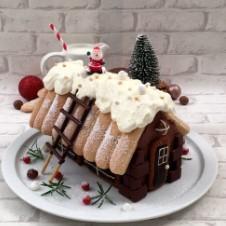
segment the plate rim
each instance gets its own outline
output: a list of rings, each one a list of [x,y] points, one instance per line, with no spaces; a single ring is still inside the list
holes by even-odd
[[[199,179],[194,187],[182,196],[186,196],[185,197],[183,202],[179,201],[175,202],[175,200],[171,203],[170,207],[165,207],[161,213],[157,214],[148,216],[144,216],[133,218],[132,217],[123,219],[115,219],[114,217],[107,219],[101,219],[97,217],[91,217],[87,218],[76,215],[72,216],[69,214],[65,214],[64,211],[55,211],[55,209],[50,207],[56,207],[54,204],[48,203],[48,205],[44,207],[41,207],[39,198],[34,196],[32,193],[24,192],[23,188],[26,187],[19,178],[15,170],[15,162],[18,151],[23,144],[29,139],[36,134],[41,133],[38,130],[30,128],[15,139],[10,145],[3,153],[1,168],[2,168],[2,174],[5,182],[14,193],[21,199],[30,205],[40,210],[48,213],[53,215],[73,220],[88,222],[111,223],[118,223],[135,222],[147,220],[154,219],[168,215],[183,209],[191,205],[195,202],[199,200],[210,188],[213,184],[216,178],[218,171],[218,162],[217,157],[215,152],[205,140],[199,135],[195,132],[191,131],[187,136],[201,150],[202,156],[205,162],[202,175]],[[194,192],[190,198],[189,195],[196,187],[195,196],[194,198]],[[201,182],[203,181],[208,181],[208,184]],[[57,206],[57,210],[63,207]],[[206,171],[211,172],[211,174],[207,174]],[[203,147],[206,150],[203,153]],[[14,177],[10,176],[14,175]]]

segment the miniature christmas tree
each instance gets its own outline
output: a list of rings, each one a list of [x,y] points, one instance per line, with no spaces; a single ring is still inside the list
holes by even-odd
[[[159,81],[159,69],[158,60],[156,55],[146,35],[139,35],[137,38],[135,46],[130,62],[129,69],[129,73],[132,78],[141,80],[144,84],[148,82],[153,86],[154,86],[158,85]]]

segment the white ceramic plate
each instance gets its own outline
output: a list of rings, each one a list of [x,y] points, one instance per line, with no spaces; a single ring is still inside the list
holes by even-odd
[[[128,222],[152,219],[170,214],[180,210],[192,204],[205,194],[213,183],[217,174],[217,161],[215,153],[203,139],[193,131],[186,137],[186,142],[190,149],[192,161],[183,161],[182,178],[174,183],[164,185],[159,189],[148,194],[146,198],[137,203],[132,203],[133,209],[126,212],[121,210],[122,205],[126,202],[130,202],[125,198],[119,194],[115,188],[110,191],[110,195],[117,204],[116,207],[106,202],[100,210],[95,206],[84,206],[81,200],[88,193],[81,190],[80,185],[81,181],[88,181],[92,186],[94,190],[90,194],[95,193],[96,181],[100,181],[106,187],[110,186],[84,167],[80,167],[69,159],[65,163],[62,168],[62,172],[66,175],[66,183],[73,187],[68,192],[72,199],[67,199],[57,195],[45,197],[39,195],[45,191],[44,187],[39,191],[33,192],[27,187],[30,183],[25,174],[29,168],[41,169],[42,162],[38,162],[30,165],[27,165],[20,161],[21,158],[29,145],[37,138],[39,146],[42,146],[49,137],[44,136],[31,128],[15,140],[4,154],[2,162],[2,170],[4,178],[9,187],[23,200],[33,206],[48,213],[70,219],[95,222]],[[48,175],[39,177],[39,181],[47,181]],[[49,172],[53,166],[52,164],[49,168]]]

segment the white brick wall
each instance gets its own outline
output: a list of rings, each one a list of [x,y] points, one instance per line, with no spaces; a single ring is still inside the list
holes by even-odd
[[[12,33],[4,32],[0,34],[0,53],[4,55],[11,54],[17,54],[19,55],[23,53],[30,53],[34,50],[35,46],[33,38],[31,34],[23,33]]]
[[[219,54],[215,55],[210,55],[202,56],[201,59],[200,64],[201,72],[204,74],[226,74],[226,63],[225,58],[226,60],[226,54]],[[216,66],[217,64],[217,68]]]
[[[170,54],[177,54],[182,55],[187,54],[196,55],[213,54],[217,54],[226,52],[226,33],[214,32],[197,32],[187,33],[183,32],[177,33],[179,32],[175,33],[171,33],[170,36],[170,40],[168,52]]]
[[[12,1],[6,0],[1,0],[0,3],[0,8],[25,8],[27,6],[26,2],[28,1],[24,0],[10,0]]]
[[[91,8],[95,8],[99,5],[100,1],[101,0],[81,0],[77,1],[73,0],[63,0],[65,1],[59,0],[47,0],[49,1],[43,0],[29,0],[30,4],[30,8],[50,9],[52,8],[57,9],[72,9]]]
[[[162,0],[138,0],[140,1],[134,0],[113,0],[115,1],[109,0],[103,0],[101,6],[104,9],[139,9],[156,8],[160,8],[162,5],[163,7],[164,1]]]
[[[224,7],[225,5],[225,1],[223,0],[168,0],[166,1],[166,5],[167,7],[180,8],[184,9],[195,8],[217,8]]]
[[[205,18],[203,13],[199,12],[187,12],[171,11],[145,12],[143,13],[142,11],[138,13],[138,19],[137,30],[141,32],[144,31],[193,31],[202,30],[205,24]]]
[[[108,61],[108,66],[127,66],[135,41],[136,34],[144,32],[148,34],[158,55],[161,66],[161,72],[165,75],[169,74],[173,75],[190,74],[208,74],[225,75],[226,49],[226,0],[220,0],[111,0],[36,0],[0,0],[0,73],[4,73],[8,72],[21,75],[26,74],[40,74],[39,61],[40,57],[50,51],[59,51],[60,47],[47,25],[52,21],[61,30],[66,41],[70,43],[85,42],[96,42],[103,41],[109,43],[112,48],[109,52]]]
[[[4,29],[5,31],[10,32],[50,32],[48,25],[51,22],[58,25],[58,29],[61,29],[62,25],[62,15],[56,12],[52,12],[39,10],[6,10],[4,13],[3,17],[5,22]]]

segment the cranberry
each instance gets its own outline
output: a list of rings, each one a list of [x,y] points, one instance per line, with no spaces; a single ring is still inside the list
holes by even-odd
[[[189,148],[185,147],[184,146],[181,150],[181,154],[183,155],[187,155],[189,152]]]
[[[54,176],[55,179],[59,180],[59,181],[63,179],[63,174],[59,171],[57,171]]]
[[[82,200],[84,205],[90,205],[91,203],[91,197],[88,195],[84,197],[83,200]]]
[[[90,190],[90,186],[88,182],[82,182],[81,184],[81,188],[85,191],[89,191]]]
[[[27,176],[28,178],[33,180],[37,178],[38,176],[38,171],[34,169],[29,169],[27,173]]]
[[[24,156],[23,159],[22,159],[25,164],[30,164],[31,162],[31,158],[28,156]]]

